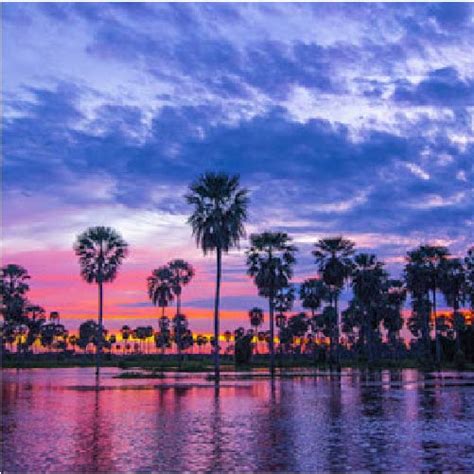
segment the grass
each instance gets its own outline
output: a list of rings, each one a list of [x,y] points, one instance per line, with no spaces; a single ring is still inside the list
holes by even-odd
[[[186,355],[180,364],[176,355],[139,355],[123,356],[104,354],[101,363],[102,367],[117,367],[125,370],[124,374],[136,369],[157,373],[176,371],[191,373],[196,372],[213,372],[213,361],[211,355]],[[28,356],[4,355],[2,362],[2,368],[54,368],[91,367],[95,366],[95,358],[93,354],[65,356],[61,354],[37,354]],[[364,361],[345,360],[342,364],[343,368],[373,369],[377,370],[384,369],[398,369],[409,368],[425,370],[433,370],[437,368],[430,366],[425,366],[415,359],[403,359],[399,361],[389,360],[380,360],[370,366]],[[235,366],[232,358],[226,355],[221,359],[221,372],[246,371],[251,372],[260,369],[267,369],[269,364],[268,357],[262,355],[254,357],[250,365]],[[327,369],[330,365],[323,363],[315,363],[310,357],[288,357],[283,360],[277,357],[277,368],[286,369]],[[457,370],[455,362],[447,362],[442,364],[441,368],[448,370]],[[474,371],[474,363],[466,363],[463,370]],[[132,374],[127,378],[134,378]]]

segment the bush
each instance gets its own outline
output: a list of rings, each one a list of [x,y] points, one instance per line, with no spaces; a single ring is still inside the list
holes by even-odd
[[[466,358],[464,353],[462,350],[458,350],[455,355],[454,360],[455,365],[458,370],[462,370],[465,368],[466,362]]]

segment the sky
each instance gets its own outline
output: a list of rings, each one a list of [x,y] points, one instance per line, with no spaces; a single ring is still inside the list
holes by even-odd
[[[31,299],[49,311],[57,310],[68,327],[77,327],[83,319],[97,315],[97,288],[81,281],[78,264],[72,248],[76,235],[91,225],[109,225],[118,230],[131,247],[116,281],[105,288],[105,327],[155,323],[158,312],[146,298],[146,276],[172,258],[184,258],[194,265],[197,275],[183,293],[183,305],[194,330],[211,331],[215,259],[197,250],[187,220],[191,210],[183,198],[189,183],[206,170],[237,173],[251,194],[247,234],[271,229],[289,233],[298,249],[295,283],[318,273],[310,251],[320,237],[342,234],[356,242],[358,251],[376,253],[394,276],[400,275],[406,252],[423,242],[449,246],[454,255],[463,255],[473,240],[474,70],[474,5],[466,4],[182,4],[119,3],[11,4],[2,5],[3,47],[3,262],[25,265],[31,275]],[[255,304],[267,308],[245,273],[246,239],[224,259],[222,298],[223,331],[247,323],[247,310]]]

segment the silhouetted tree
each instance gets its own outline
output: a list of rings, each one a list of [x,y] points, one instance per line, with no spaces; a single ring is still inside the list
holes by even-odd
[[[215,379],[219,379],[220,372],[219,349],[219,312],[222,260],[222,253],[226,253],[232,248],[238,245],[240,240],[245,234],[244,223],[247,217],[248,198],[246,189],[240,187],[238,175],[230,176],[224,173],[217,173],[209,172],[204,174],[196,181],[190,185],[190,190],[186,197],[187,202],[193,207],[193,212],[188,221],[192,227],[193,234],[197,244],[203,251],[205,255],[210,252],[216,251],[216,287],[214,307],[214,351]]]
[[[248,273],[254,280],[260,295],[269,299],[270,336],[269,346],[270,352],[270,369],[273,376],[275,367],[274,338],[274,320],[275,300],[279,291],[283,288],[287,287],[293,274],[293,267],[295,263],[295,254],[297,250],[291,243],[291,239],[286,233],[272,232],[266,232],[259,234],[254,234],[250,236],[250,248],[247,252],[247,257]]]
[[[148,295],[154,305],[160,307],[162,311],[161,313],[161,317],[165,317],[165,309],[172,301],[174,297],[173,290],[173,274],[168,266],[163,266],[153,270],[151,275],[147,279]]]
[[[97,346],[96,355],[96,374],[99,375],[103,322],[103,284],[109,282],[113,281],[116,277],[118,269],[128,252],[128,245],[116,231],[109,227],[97,226],[99,227],[91,227],[78,236],[74,246],[74,250],[79,259],[81,275],[87,283],[96,283],[98,286],[99,294],[98,329],[99,333],[98,338],[99,342]]]
[[[439,288],[445,297],[447,304],[453,308],[452,318],[456,336],[455,335],[456,352],[461,352],[461,340],[460,336],[461,332],[465,327],[464,315],[459,311],[462,304],[464,304],[466,292],[466,273],[461,260],[457,258],[448,259],[442,263],[440,270]]]
[[[437,364],[440,364],[442,355],[441,351],[440,332],[438,326],[437,316],[436,293],[440,286],[443,266],[449,255],[448,248],[440,246],[422,245],[407,253],[407,262],[406,271],[418,274],[416,278],[422,281],[414,283],[413,279],[409,274],[407,283],[410,282],[409,287],[415,285],[423,289],[425,293],[431,293],[431,303],[432,315],[435,325],[436,359]]]
[[[321,239],[315,245],[315,250],[312,252],[315,258],[320,273],[325,284],[329,287],[331,294],[331,303],[334,307],[336,315],[335,333],[333,337],[336,345],[336,356],[338,365],[340,365],[339,332],[340,323],[339,318],[338,303],[339,295],[343,287],[346,280],[350,277],[352,270],[352,265],[351,256],[354,252],[354,242],[339,236]]]
[[[366,344],[368,360],[370,364],[374,358],[374,343],[375,336],[383,317],[384,292],[388,275],[383,268],[383,263],[377,260],[376,256],[371,254],[362,253],[355,256],[352,275],[352,286],[354,297],[357,301],[362,313],[362,331]]]
[[[402,280],[392,279],[388,279],[384,289],[384,297],[382,311],[383,324],[388,333],[388,340],[397,356],[400,344],[399,335],[404,323],[404,320],[402,314],[402,309],[407,297],[407,289]]]
[[[248,315],[249,315],[250,324],[254,329],[255,327],[255,333],[259,332],[258,331],[258,328],[263,324],[264,320],[264,313],[262,309],[257,307],[255,307],[250,310],[249,311]],[[258,340],[257,338],[256,352],[258,355]]]

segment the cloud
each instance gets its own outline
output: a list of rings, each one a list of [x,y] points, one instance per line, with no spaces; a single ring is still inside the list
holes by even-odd
[[[430,71],[426,78],[422,79],[419,83],[415,84],[408,81],[404,81],[396,87],[393,95],[393,99],[398,102],[416,105],[431,105],[449,107],[464,107],[474,105],[474,77],[462,79],[456,69],[452,67],[447,67]]]
[[[3,7],[4,33],[4,102],[3,131],[4,243],[7,256],[33,250],[44,253],[44,269],[54,249],[69,249],[75,234],[86,226],[104,222],[118,228],[130,240],[135,252],[131,266],[166,261],[177,252],[204,267],[201,294],[191,296],[198,308],[211,307],[213,259],[204,259],[192,241],[186,218],[190,210],[182,198],[190,181],[206,169],[240,173],[242,182],[251,192],[248,232],[272,229],[290,232],[299,248],[296,281],[316,272],[310,252],[312,243],[323,235],[346,234],[366,250],[378,253],[395,273],[401,269],[400,257],[419,241],[446,241],[455,253],[465,252],[472,229],[472,195],[466,185],[474,180],[472,124],[473,89],[473,7],[468,4],[195,4],[8,4]],[[226,308],[243,310],[253,301],[245,274],[244,239],[241,250],[226,256],[224,300]],[[136,295],[123,304],[140,304],[143,295]]]

